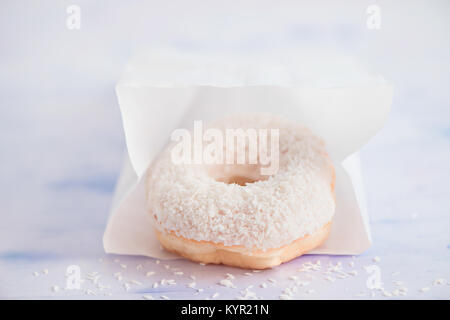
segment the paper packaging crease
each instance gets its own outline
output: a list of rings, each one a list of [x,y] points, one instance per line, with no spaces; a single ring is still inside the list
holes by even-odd
[[[336,168],[336,211],[330,235],[324,244],[310,253],[348,255],[360,254],[370,246],[371,239],[358,154],[357,150],[382,128],[388,116],[393,94],[393,87],[381,77],[370,74],[364,67],[348,56],[298,52],[284,55],[283,63],[269,55],[254,61],[243,55],[224,58],[217,55],[208,55],[167,52],[143,52],[131,60],[116,88],[122,116],[128,152],[118,183],[103,240],[106,253],[141,255],[162,259],[172,259],[178,257],[163,250],[155,236],[150,216],[146,209],[145,182],[146,173],[150,163],[167,143],[173,130],[177,128],[191,128],[195,119],[207,121],[237,112],[271,112],[308,126],[313,132],[324,139]]]

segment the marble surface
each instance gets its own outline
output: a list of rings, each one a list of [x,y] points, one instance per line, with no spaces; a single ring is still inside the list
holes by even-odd
[[[450,46],[448,39],[450,24],[445,15],[449,8],[448,2],[434,1],[391,4],[380,1],[384,22],[380,31],[368,31],[364,24],[366,4],[349,1],[347,6],[325,10],[321,7],[274,9],[264,2],[254,14],[255,3],[242,4],[239,16],[226,7],[202,8],[199,19],[191,19],[189,10],[180,2],[176,10],[169,5],[109,2],[104,8],[81,0],[83,23],[80,31],[68,31],[65,27],[65,5],[58,2],[41,6],[27,4],[23,1],[5,1],[0,11],[0,165],[1,216],[0,231],[0,299],[139,299],[148,298],[193,299],[280,298],[289,287],[295,299],[450,299],[450,132]],[[114,85],[132,49],[148,42],[156,44],[167,42],[190,49],[205,47],[219,49],[233,45],[238,50],[255,50],[272,46],[309,45],[339,47],[366,59],[396,86],[392,112],[385,128],[360,151],[373,239],[373,246],[360,256],[304,256],[274,269],[257,273],[220,266],[203,266],[183,260],[166,262],[142,257],[105,255],[101,240],[125,148],[119,111],[114,93]],[[67,267],[79,265],[83,281],[80,290],[65,290]],[[368,289],[375,269],[379,271],[384,290]],[[231,273],[236,288],[227,288],[217,283]],[[192,275],[201,291],[188,287]],[[270,27],[261,22],[267,17],[273,21]],[[162,279],[173,279],[176,284],[161,283]],[[203,26],[219,21],[205,32]],[[230,12],[229,18],[224,18],[220,12]],[[151,33],[155,24],[161,32]]]

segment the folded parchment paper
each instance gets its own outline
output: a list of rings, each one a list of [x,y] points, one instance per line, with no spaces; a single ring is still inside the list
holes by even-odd
[[[257,59],[249,55],[183,53],[167,51],[144,51],[131,60],[116,88],[124,125],[128,154],[117,187],[103,241],[106,253],[141,255],[164,259],[177,257],[161,249],[153,230],[152,223],[146,208],[145,185],[146,172],[152,160],[169,140],[171,132],[177,128],[191,128],[195,119],[207,121],[237,112],[272,112],[307,126],[324,139],[336,168],[336,198],[337,206],[330,236],[324,244],[310,253],[321,254],[358,254],[370,247],[371,239],[357,152],[384,124],[388,115],[394,90],[381,76],[370,74],[364,67],[348,56],[311,51],[260,54]]]

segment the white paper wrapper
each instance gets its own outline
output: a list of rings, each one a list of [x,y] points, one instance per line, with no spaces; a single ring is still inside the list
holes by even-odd
[[[171,254],[162,250],[154,234],[152,223],[146,208],[145,183],[146,172],[151,162],[167,143],[173,130],[179,128],[191,128],[195,120],[209,121],[235,112],[271,112],[307,126],[316,134],[325,140],[329,152],[335,164],[336,174],[336,200],[337,206],[330,236],[324,244],[310,253],[323,254],[359,254],[370,246],[371,240],[358,157],[349,155],[356,153],[384,124],[388,115],[394,90],[382,77],[370,74],[367,70],[350,57],[339,55],[320,54],[316,52],[275,53],[260,55],[258,59],[242,55],[194,54],[167,52],[145,52],[132,59],[116,89],[122,114],[128,153],[117,188],[103,241],[106,253],[142,255],[163,259],[176,258]]]

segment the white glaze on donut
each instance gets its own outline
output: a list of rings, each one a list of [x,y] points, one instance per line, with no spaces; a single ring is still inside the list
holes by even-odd
[[[323,141],[312,134],[308,129],[272,115],[264,114],[240,114],[211,123],[210,127],[222,129],[229,128],[279,129],[279,148],[280,152],[279,169],[275,176],[259,176],[258,165],[189,165],[172,163],[169,153],[174,144],[169,145],[155,161],[150,169],[147,188],[149,211],[153,218],[155,226],[159,231],[198,241],[206,241],[227,246],[240,246],[256,250],[264,250],[282,247],[304,236],[312,234],[331,221],[335,210],[334,189],[334,169],[325,149]],[[245,176],[245,180],[256,181],[245,185],[221,182],[233,179],[232,176]]]

